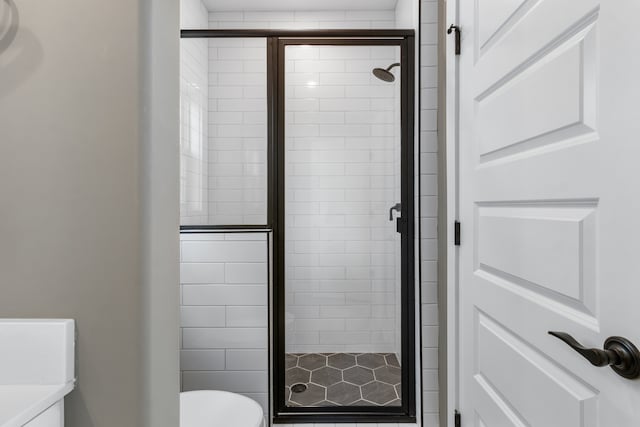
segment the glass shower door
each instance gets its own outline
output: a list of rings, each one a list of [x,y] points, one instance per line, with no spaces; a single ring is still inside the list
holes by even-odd
[[[280,51],[284,56],[284,219],[284,311],[285,337],[284,404],[285,408],[402,407],[403,359],[403,287],[402,219],[403,187],[403,170],[401,49],[399,45],[383,45],[321,42],[315,41],[294,43],[289,40]]]

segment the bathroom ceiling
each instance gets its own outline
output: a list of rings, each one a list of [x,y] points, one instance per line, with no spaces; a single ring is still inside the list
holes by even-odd
[[[210,11],[262,11],[285,10],[301,10],[308,11],[331,10],[391,10],[395,8],[397,0],[268,0],[203,0],[203,2]]]

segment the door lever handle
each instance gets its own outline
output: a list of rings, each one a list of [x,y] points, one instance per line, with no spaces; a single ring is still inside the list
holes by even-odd
[[[640,377],[640,352],[635,345],[625,338],[615,336],[607,338],[604,344],[604,350],[593,348],[587,348],[574,339],[571,335],[563,332],[549,331],[548,333],[564,342],[585,358],[593,365],[599,367],[610,366],[615,372],[624,377],[630,379],[634,379]]]
[[[393,211],[396,210],[397,212],[401,212],[401,203],[397,203],[389,209],[389,221],[393,221]]]
[[[593,365],[599,367],[608,366],[613,364],[617,364],[620,362],[618,354],[611,350],[602,350],[594,348],[587,348],[583,346],[570,335],[562,332],[548,331],[549,334],[563,341],[573,349],[584,357]]]

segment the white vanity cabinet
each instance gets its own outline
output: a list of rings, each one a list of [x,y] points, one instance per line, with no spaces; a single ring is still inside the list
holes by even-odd
[[[75,383],[75,325],[72,319],[0,319],[0,427],[62,427],[64,423],[64,397],[73,390]]]
[[[49,408],[24,425],[24,427],[60,427],[64,426],[64,404],[63,400],[59,400],[59,401]]]

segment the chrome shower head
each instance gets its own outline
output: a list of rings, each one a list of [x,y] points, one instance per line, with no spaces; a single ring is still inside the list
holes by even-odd
[[[374,68],[372,71],[373,75],[379,79],[386,82],[391,82],[395,81],[395,77],[391,72],[390,70],[395,67],[402,65],[399,63],[394,63],[385,69],[381,68]]]

